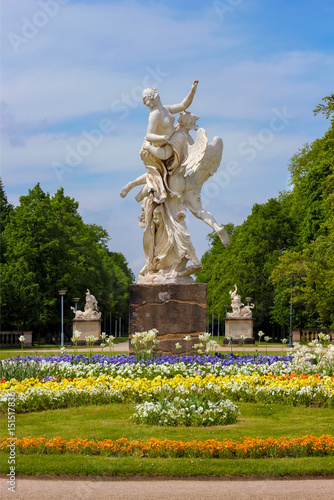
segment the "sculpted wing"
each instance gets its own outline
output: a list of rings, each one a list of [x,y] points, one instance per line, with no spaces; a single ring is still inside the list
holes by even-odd
[[[194,144],[188,146],[188,155],[182,166],[186,167],[185,175],[189,175],[189,174],[197,169],[201,162],[205,154],[206,149],[208,142],[207,136],[205,130],[201,127],[197,132],[196,139]]]
[[[185,175],[193,177],[195,182],[202,186],[204,182],[217,171],[221,161],[223,149],[223,142],[221,138],[215,137],[209,145],[208,140],[204,129],[199,129],[197,135],[195,143],[189,146],[189,152],[187,162],[187,167]]]

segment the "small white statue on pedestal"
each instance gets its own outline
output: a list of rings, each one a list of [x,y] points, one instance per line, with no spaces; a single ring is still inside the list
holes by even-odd
[[[232,289],[229,293],[231,297],[232,301],[231,303],[232,309],[232,313],[227,313],[227,317],[230,318],[252,318],[252,313],[251,309],[255,308],[254,307],[254,304],[249,305],[245,306],[244,305],[241,301],[241,296],[237,294],[237,285],[235,285],[235,288],[233,292]]]
[[[75,321],[76,319],[83,320],[96,320],[101,318],[101,312],[98,312],[97,303],[98,305],[96,298],[91,294],[89,289],[87,289],[86,296],[86,302],[85,306],[84,311],[80,311],[80,310],[75,311],[75,307],[71,307],[71,308],[75,315]]]

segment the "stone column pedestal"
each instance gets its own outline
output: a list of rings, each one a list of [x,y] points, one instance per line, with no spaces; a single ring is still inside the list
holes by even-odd
[[[94,345],[100,343],[101,329],[101,319],[93,320],[87,320],[73,319],[73,333],[76,329],[81,333],[80,337],[78,341],[78,345],[86,345],[85,337],[92,335],[98,340]]]
[[[183,340],[188,334],[191,338],[188,344],[188,354],[194,354],[193,344],[199,343],[198,336],[206,332],[206,292],[207,288],[206,284],[140,284],[130,286],[130,326],[129,353],[135,352],[131,343],[132,335],[137,332],[147,331],[154,328],[158,330],[157,338],[160,342],[157,346],[157,353],[163,355],[182,355],[186,354],[187,342]],[[175,346],[177,342],[183,347],[175,352]]]
[[[242,334],[248,337],[245,339],[244,344],[254,344],[255,342],[253,336],[253,319],[231,318],[225,318],[225,335],[224,344],[230,343],[229,342],[228,336],[232,335],[233,339],[232,344],[243,344],[241,337]]]

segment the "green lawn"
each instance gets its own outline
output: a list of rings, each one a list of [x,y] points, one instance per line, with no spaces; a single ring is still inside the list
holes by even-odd
[[[24,348],[23,353],[21,347],[8,347],[2,346],[0,350],[0,359],[7,359],[12,357],[33,355],[59,355],[60,346],[46,344],[43,345]],[[287,347],[277,343],[270,343],[266,346],[264,342],[259,343],[258,340],[254,345],[245,347],[237,345],[232,345],[232,352],[241,355],[251,355],[253,356],[259,354],[265,355],[267,350],[266,348],[270,348],[267,353],[269,355],[277,355],[279,356],[287,354]],[[120,351],[112,353],[109,348],[99,349],[95,347],[93,352],[96,354],[103,354],[107,355],[114,354],[128,354],[128,350],[120,352]],[[224,349],[219,353],[226,354],[231,352],[231,346],[227,345],[223,345],[223,339],[221,336],[219,343]],[[129,341],[129,337],[118,337],[113,341],[116,344]],[[89,353],[87,346],[78,346],[78,353]],[[70,349],[68,352],[72,353],[76,352],[72,345],[65,344],[65,348]],[[218,336],[213,338],[218,341]]]
[[[54,476],[65,475],[70,477],[87,476],[103,476],[107,477],[118,476],[123,478],[136,476],[153,477],[161,476],[168,477],[285,477],[312,476],[333,477],[334,457],[313,458],[255,459],[192,459],[186,458],[170,459],[119,457],[57,455],[18,455],[16,463],[17,475],[42,476]],[[3,466],[3,475],[8,471]]]
[[[132,424],[130,418],[135,406],[130,404],[115,404],[104,406],[92,406],[16,415],[16,435],[21,438],[27,436],[52,438],[58,436],[68,439],[76,437],[101,440],[106,438],[113,439],[125,437],[131,440],[152,438],[182,440],[184,441],[248,437],[299,437],[306,434],[333,434],[334,420],[332,409],[308,407],[292,407],[280,405],[269,405],[249,403],[239,403],[241,413],[236,424],[226,426],[207,428],[196,428],[141,426]],[[167,458],[162,459],[156,458],[126,457],[117,458],[97,456],[69,455],[23,455],[17,454],[17,473],[24,475],[56,475],[65,474],[70,476],[81,475],[114,475],[127,476],[138,475],[151,476],[155,475],[178,476],[263,476],[333,475],[334,465],[334,457],[326,457],[279,459],[231,459]],[[1,422],[1,436],[7,436],[7,419],[2,415]],[[3,455],[2,473],[7,474],[6,461]]]
[[[23,356],[29,356],[42,355],[48,356],[55,355],[59,355],[61,346],[62,345],[44,344],[42,345],[37,345],[30,347],[24,347],[23,352],[21,347],[1,346],[0,353],[0,359],[7,359],[12,357]],[[102,350],[95,347],[93,352],[96,354],[105,354],[110,355],[111,353],[109,347],[106,347]],[[78,353],[86,354],[89,352],[87,346],[83,345],[77,347]],[[114,341],[114,345],[124,342],[126,342],[130,339],[127,337],[117,337]],[[72,344],[65,344],[64,346],[68,349],[70,353],[74,353],[75,349]],[[122,352],[118,352],[113,354],[127,354],[127,351]]]

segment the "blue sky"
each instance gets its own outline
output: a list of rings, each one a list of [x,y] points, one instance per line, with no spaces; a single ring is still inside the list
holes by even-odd
[[[100,224],[109,231],[111,250],[123,252],[135,274],[143,266],[142,231],[137,224],[141,206],[134,200],[135,190],[122,200],[118,194],[125,184],[145,172],[138,153],[147,127],[148,111],[141,102],[141,90],[147,86],[157,87],[164,104],[178,103],[186,96],[194,79],[199,79],[198,90],[190,110],[200,116],[199,125],[206,130],[210,141],[217,135],[224,140],[223,159],[219,170],[203,189],[203,205],[213,213],[219,224],[230,222],[240,224],[250,214],[253,203],[263,203],[289,186],[288,161],[304,144],[322,136],[330,124],[321,116],[314,117],[312,111],[323,97],[333,92],[334,70],[334,3],[326,0],[282,0],[160,1],[6,0],[1,3],[1,82],[2,94],[1,175],[9,201],[15,205],[37,182],[52,195],[61,187],[79,202],[79,210],[85,222]],[[207,236],[210,228],[188,213],[186,220],[197,253],[200,257],[208,247]]]

